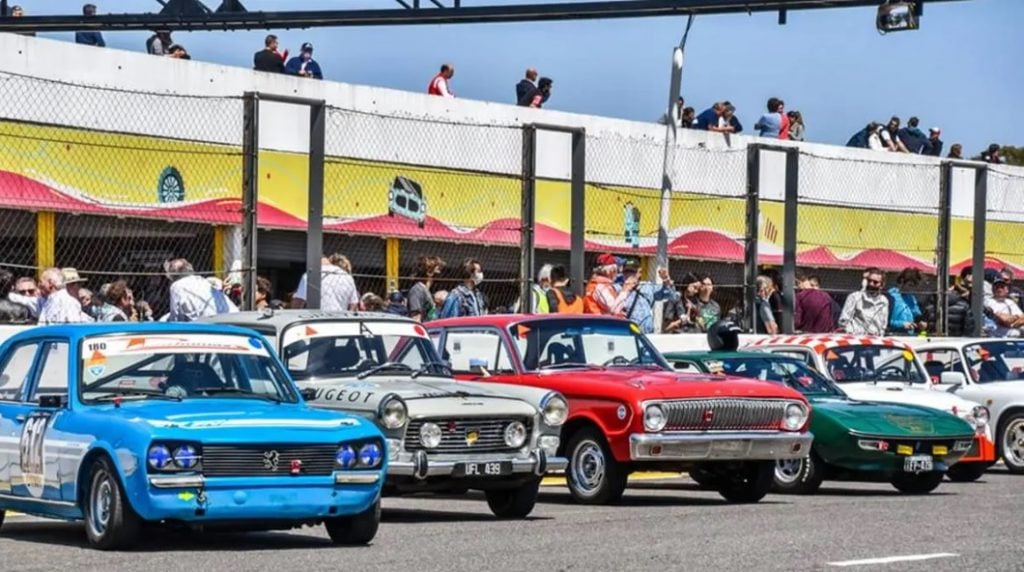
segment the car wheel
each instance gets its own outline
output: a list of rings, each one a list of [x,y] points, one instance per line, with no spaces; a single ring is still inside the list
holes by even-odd
[[[987,462],[974,462],[962,463],[957,463],[950,467],[946,474],[951,481],[956,482],[972,482],[977,480],[987,471],[991,464]]]
[[[943,478],[944,474],[940,472],[929,472],[918,474],[900,474],[893,478],[891,483],[896,489],[905,494],[925,494],[929,493],[938,487]]]
[[[1024,413],[1015,413],[1007,418],[1002,424],[1003,429],[1000,433],[1000,447],[999,452],[1003,459],[1008,471],[1014,474],[1024,474]]]
[[[495,516],[502,519],[519,519],[524,518],[530,514],[534,508],[539,494],[540,479],[533,479],[529,482],[514,489],[491,490],[485,491],[488,505]]]
[[[812,451],[809,456],[801,459],[783,460],[776,461],[774,476],[774,491],[785,494],[813,494],[819,489],[824,479],[824,462]]]
[[[738,503],[755,503],[761,500],[770,490],[774,482],[775,468],[775,461],[745,462],[738,471],[723,474],[718,484],[718,493],[729,502]]]
[[[329,536],[334,543],[340,545],[364,545],[370,543],[378,531],[381,515],[381,504],[379,498],[368,510],[356,515],[331,519],[323,522]]]
[[[689,478],[697,483],[700,488],[706,490],[716,490],[716,476],[714,472],[701,465],[697,465],[689,470],[688,473]]]
[[[134,544],[140,533],[142,521],[128,504],[121,483],[111,462],[105,457],[99,457],[93,462],[84,509],[85,524],[88,541],[93,547],[103,550],[111,550],[127,548]]]
[[[567,472],[568,487],[575,501],[587,504],[606,504],[613,503],[620,499],[625,489],[628,476],[627,468],[615,459],[608,447],[602,434],[594,428],[588,428],[575,433],[569,442],[570,462]]]

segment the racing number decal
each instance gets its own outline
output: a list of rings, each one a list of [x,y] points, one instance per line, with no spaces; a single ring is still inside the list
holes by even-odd
[[[30,495],[37,498],[42,497],[44,486],[44,471],[45,467],[44,454],[44,444],[45,436],[51,417],[49,412],[33,413],[25,422],[20,440],[20,465],[23,482],[27,488]]]

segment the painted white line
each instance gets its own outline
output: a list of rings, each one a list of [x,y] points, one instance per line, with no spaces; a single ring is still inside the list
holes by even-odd
[[[931,554],[924,554],[901,556],[894,556],[868,559],[831,562],[827,563],[828,566],[841,567],[862,566],[869,565],[888,564],[900,562],[920,561],[933,559],[958,557],[960,554],[952,553],[935,553]]]

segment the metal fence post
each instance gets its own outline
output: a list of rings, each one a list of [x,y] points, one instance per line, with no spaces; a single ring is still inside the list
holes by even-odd
[[[950,265],[951,202],[951,192],[952,178],[954,165],[950,162],[943,162],[940,166],[938,220],[938,230],[936,246],[936,335],[946,335],[948,331],[948,305]]]
[[[786,165],[784,207],[784,217],[783,274],[783,316],[782,331],[786,333],[793,333],[795,329],[795,289],[797,258],[797,239],[799,188],[799,167],[800,149],[795,148],[786,150]]]
[[[572,137],[571,192],[570,203],[571,207],[570,270],[571,285],[574,292],[582,297],[587,278],[585,266],[585,188],[586,166],[586,133],[584,129],[573,130]]]
[[[306,307],[316,309],[321,308],[321,289],[322,285],[321,264],[323,253],[323,220],[324,180],[326,103],[321,101],[309,106],[310,120],[308,168],[309,177],[306,256],[307,278]]]
[[[257,218],[259,167],[259,95],[254,92],[244,92],[243,97],[243,178],[242,201],[242,223],[243,269],[244,280],[243,293],[243,309],[250,310],[255,308],[257,257]]]
[[[747,148],[747,163],[746,224],[744,258],[744,297],[743,329],[756,333],[756,313],[755,308],[757,295],[755,283],[758,272],[758,219],[760,147],[756,144],[750,144]]]
[[[521,240],[520,279],[519,297],[520,301],[520,313],[533,313],[533,302],[531,292],[531,280],[534,270],[534,249],[536,170],[536,154],[537,126],[531,124],[523,126],[521,213],[520,236]]]
[[[974,322],[972,335],[976,337],[981,336],[983,324],[984,280],[986,245],[987,189],[988,166],[978,166],[975,171],[975,194],[973,237],[972,281],[971,304],[971,310]]]

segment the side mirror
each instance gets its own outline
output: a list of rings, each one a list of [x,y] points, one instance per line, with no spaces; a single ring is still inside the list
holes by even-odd
[[[966,384],[966,376],[961,372],[942,372],[940,378],[940,383],[945,384],[958,386]]]
[[[316,399],[317,395],[317,389],[310,387],[300,389],[300,394],[304,401],[312,401]]]

